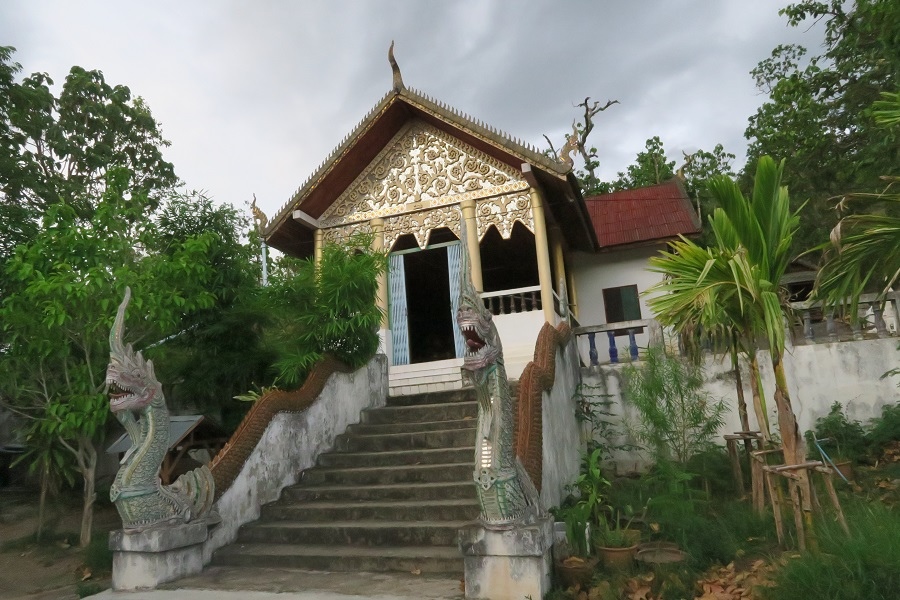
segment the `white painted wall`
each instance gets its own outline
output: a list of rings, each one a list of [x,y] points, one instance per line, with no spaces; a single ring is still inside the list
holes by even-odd
[[[259,518],[261,506],[278,499],[283,488],[296,483],[301,472],[313,465],[319,454],[332,448],[336,437],[345,431],[348,425],[358,422],[362,409],[385,405],[388,386],[386,357],[378,355],[365,366],[350,374],[336,373],[331,375],[318,399],[305,411],[297,413],[280,413],[273,419],[232,485],[214,505],[223,522],[212,530],[203,550],[203,562],[208,564],[214,551],[234,540],[241,525]]]
[[[798,345],[788,349],[785,358],[785,367],[792,404],[801,432],[812,429],[816,419],[826,415],[832,403],[836,401],[843,405],[849,418],[866,423],[869,419],[880,416],[882,406],[900,401],[900,377],[881,378],[882,374],[900,365],[900,353],[897,349],[898,337],[804,345]],[[730,409],[719,435],[741,430],[737,406],[737,394],[729,359],[709,356],[704,362],[705,388],[714,398],[724,398]],[[629,403],[621,398],[623,364],[581,369],[585,385],[598,386],[601,393],[609,394],[614,403],[611,410],[620,418],[634,420],[637,416]],[[772,432],[777,432],[777,418],[774,405],[774,378],[768,352],[760,350],[759,359]],[[619,453],[614,457],[619,472],[639,470],[644,462],[637,453]],[[742,362],[742,379],[751,428],[758,428],[753,408],[747,364]],[[621,441],[635,443],[626,437]]]
[[[580,433],[580,428],[575,416],[574,393],[581,380],[580,366],[574,339],[562,348],[557,349],[554,384],[549,392],[543,392],[542,407],[543,456],[541,495],[542,502],[546,508],[558,506],[566,495],[565,486],[572,483],[578,475],[580,466],[580,458],[584,448]]]
[[[536,310],[527,312],[493,316],[493,320],[497,328],[501,341],[507,375],[510,380],[518,380],[522,372],[529,362],[533,360],[536,342],[541,329],[545,322],[543,310]]]
[[[637,284],[642,319],[652,318],[653,314],[646,304],[647,298],[640,294],[661,280],[662,276],[647,270],[647,260],[663,249],[665,245],[654,245],[644,247],[591,254],[582,252],[574,252],[572,258],[572,267],[577,295],[578,322],[583,326],[606,324],[605,308],[603,300],[603,289]],[[598,333],[596,339],[599,363],[609,363],[609,342],[606,333]],[[628,358],[628,336],[619,336],[616,340],[620,360]],[[578,350],[584,364],[589,364],[588,351],[588,341],[586,336],[580,336]],[[646,347],[649,341],[646,329],[636,337],[638,347]]]

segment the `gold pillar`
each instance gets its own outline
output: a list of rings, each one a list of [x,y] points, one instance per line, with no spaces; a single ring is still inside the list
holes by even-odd
[[[476,219],[476,203],[474,199],[466,199],[461,202],[462,216],[466,220],[467,240],[460,240],[467,244],[471,273],[472,282],[476,290],[480,293],[484,290],[483,283],[481,258],[477,224]]]
[[[321,262],[323,245],[324,239],[324,232],[320,229],[316,229],[314,232],[314,260],[317,265]]]
[[[555,225],[549,229],[549,238],[555,272],[555,276],[554,281],[557,286],[561,285],[564,278],[568,299],[569,305],[568,309],[574,313],[575,298],[571,283],[571,274],[566,267],[562,239],[562,233],[559,225]],[[562,296],[562,288],[556,290],[558,296]]]
[[[534,228],[537,261],[541,298],[545,320],[552,325],[555,325],[556,319],[554,307],[554,303],[550,257],[546,224],[541,194],[536,188],[532,187],[530,191]]]
[[[578,305],[576,285],[573,271],[570,268],[567,272],[567,289],[571,311],[575,318],[578,319]]]
[[[382,320],[381,325],[383,329],[389,328],[388,308],[387,273],[386,271],[379,275],[378,283],[377,304],[382,313]],[[379,251],[384,250],[384,219],[380,218],[374,218],[370,222],[373,238],[372,246],[374,250]]]

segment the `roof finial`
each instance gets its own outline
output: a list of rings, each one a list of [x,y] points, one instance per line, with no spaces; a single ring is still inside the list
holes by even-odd
[[[388,59],[392,69],[393,77],[393,91],[398,93],[405,89],[400,70],[393,53],[394,41],[392,40],[389,48]]]

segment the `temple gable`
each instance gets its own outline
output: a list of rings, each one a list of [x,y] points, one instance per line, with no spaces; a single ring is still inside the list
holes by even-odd
[[[391,141],[323,214],[320,219],[326,241],[337,241],[356,231],[369,229],[369,221],[378,218],[385,219],[385,245],[389,248],[400,234],[413,233],[420,246],[425,246],[431,229],[447,226],[459,236],[459,202],[468,199],[476,200],[478,208],[480,238],[492,224],[496,226],[503,237],[508,238],[516,219],[529,228],[533,227],[527,183],[519,172],[443,131],[420,121],[412,121],[397,133]]]

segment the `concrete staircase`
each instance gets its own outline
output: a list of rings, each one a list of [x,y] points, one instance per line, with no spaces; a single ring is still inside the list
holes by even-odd
[[[263,507],[260,520],[241,527],[236,542],[222,548],[213,555],[212,565],[229,566],[295,568],[334,571],[397,571],[462,575],[463,561],[457,547],[457,530],[476,518],[479,511],[472,477],[477,408],[472,389],[389,397],[385,407],[362,411],[361,422],[337,438],[335,450],[319,456],[316,466],[303,472],[299,483],[284,490],[279,500]]]

